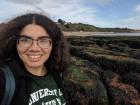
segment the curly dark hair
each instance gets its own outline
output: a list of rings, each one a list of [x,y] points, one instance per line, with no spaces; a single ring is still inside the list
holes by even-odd
[[[17,53],[16,46],[17,42],[16,37],[26,25],[31,24],[34,22],[35,22],[35,24],[42,26],[50,36],[52,40],[52,50],[51,54],[49,58],[45,63],[45,66],[49,69],[53,70],[57,70],[60,72],[65,71],[69,63],[69,50],[67,45],[66,40],[62,32],[55,22],[54,23],[51,19],[44,15],[37,13],[29,13],[17,17],[13,19],[12,20],[7,22],[6,24],[1,27],[0,32],[0,58],[1,56],[0,64],[3,64],[10,60],[17,59],[19,59],[19,57]]]

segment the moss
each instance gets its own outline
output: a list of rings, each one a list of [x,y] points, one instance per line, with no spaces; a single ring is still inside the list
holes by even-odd
[[[78,67],[74,65],[71,65],[69,68],[69,70],[71,71],[71,75],[76,81],[77,79],[77,82],[81,83],[79,82],[83,83],[82,82],[89,79],[89,77]]]
[[[84,68],[76,66],[77,65],[71,65],[69,69],[70,73],[69,71],[69,75],[72,75],[69,78],[69,80],[74,80],[72,81],[76,84],[74,85],[78,85],[74,88],[77,89],[78,89],[76,93],[70,92],[70,96],[74,98],[75,99],[74,97],[79,97],[83,95],[85,96],[85,100],[87,96],[88,99],[90,104],[93,105],[91,104],[98,105],[108,105],[109,102],[108,101],[107,93],[106,89],[101,81],[102,80],[98,80],[100,79],[96,77],[95,78],[91,78],[88,73],[84,72]],[[84,61],[80,60],[79,60],[76,62],[84,63]],[[91,76],[94,77],[94,75]],[[80,96],[78,95],[79,93],[80,95]]]

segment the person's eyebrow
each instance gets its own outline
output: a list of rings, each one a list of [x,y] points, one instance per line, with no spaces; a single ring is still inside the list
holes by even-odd
[[[42,36],[38,37],[38,39],[42,38],[46,38],[50,39],[50,37],[48,36]]]
[[[37,37],[37,39],[45,38],[52,39],[48,36],[45,35]],[[33,39],[33,38],[27,35],[20,35],[17,37],[23,37]]]
[[[20,38],[21,37],[33,39],[29,36],[25,35],[19,35],[16,37]]]

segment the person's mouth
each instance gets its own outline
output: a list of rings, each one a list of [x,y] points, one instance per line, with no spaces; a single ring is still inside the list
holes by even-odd
[[[28,59],[33,62],[37,62],[40,61],[40,60],[42,56],[43,55],[28,55]]]

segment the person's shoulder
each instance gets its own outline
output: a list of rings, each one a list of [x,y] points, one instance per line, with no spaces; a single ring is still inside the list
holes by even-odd
[[[5,84],[5,80],[4,73],[0,67],[0,99],[3,98],[1,96],[3,96],[4,88]],[[0,101],[1,103],[1,99]]]
[[[5,76],[4,69],[5,71],[4,66],[0,66],[0,104],[1,104],[5,90],[6,79]]]
[[[1,81],[4,81],[4,73],[2,69],[2,67],[0,67],[0,84],[1,86]]]

